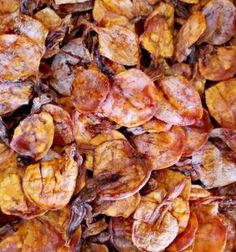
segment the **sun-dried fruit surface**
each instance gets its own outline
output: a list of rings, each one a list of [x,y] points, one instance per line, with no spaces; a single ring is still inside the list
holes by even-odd
[[[158,97],[156,88],[154,84],[150,78],[146,74],[139,70],[135,69],[130,69],[119,74],[115,76],[113,84],[107,98],[103,104],[102,109],[107,117],[122,126],[131,127],[137,126],[144,123],[152,118],[156,111],[158,104]]]
[[[22,155],[26,156],[30,156],[37,160],[38,160],[45,156],[52,144],[54,135],[54,128],[53,119],[50,114],[46,112],[42,112],[39,114],[34,114],[22,120],[14,132],[13,138],[10,145],[13,150]]]
[[[0,0],[0,252],[179,252],[236,252],[236,22],[236,0],[53,0]]]

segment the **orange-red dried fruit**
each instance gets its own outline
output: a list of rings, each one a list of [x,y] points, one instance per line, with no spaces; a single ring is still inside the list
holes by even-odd
[[[13,137],[10,145],[12,149],[21,155],[33,157],[36,161],[44,157],[50,148],[52,144],[54,135],[54,128],[53,119],[49,113],[43,112],[39,113],[41,114],[34,114],[29,116],[20,122],[17,128],[15,129]]]
[[[183,129],[177,126],[174,126],[168,131],[157,133],[148,133],[133,137],[133,141],[138,151],[146,156],[148,161],[149,161],[152,169],[154,170],[166,168],[171,166],[175,164],[180,158],[183,152],[185,144],[185,134]]]
[[[76,109],[81,112],[88,113],[95,112],[100,106],[103,103],[107,96],[109,91],[109,87],[110,87],[108,78],[103,74],[100,72],[96,70],[84,69],[78,68],[76,72],[76,74],[75,78],[73,82],[72,91],[72,95],[73,103]]]
[[[146,122],[153,117],[156,111],[158,104],[158,99],[156,87],[150,78],[146,74],[141,71],[137,69],[131,69],[120,73],[114,77],[114,81],[109,94],[102,106],[102,109],[107,117],[122,126],[131,127],[137,126]]]
[[[201,119],[203,114],[203,110],[200,97],[198,93],[191,84],[188,80],[181,76],[168,76],[170,77],[165,77],[160,80],[157,85],[159,101],[157,110],[155,114],[156,118],[170,124],[185,126],[190,125],[195,123],[195,121]]]
[[[232,129],[236,129],[236,79],[232,79],[227,81],[221,82],[207,89],[205,93],[206,100],[207,106],[209,110],[210,113],[219,124],[223,127]]]

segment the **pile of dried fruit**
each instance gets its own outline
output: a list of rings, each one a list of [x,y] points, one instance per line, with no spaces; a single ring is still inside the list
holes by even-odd
[[[83,251],[105,252],[109,251],[132,252],[138,251],[161,252],[231,252],[236,251],[236,77],[236,4],[229,0],[11,0],[0,0],[0,252],[70,252]]]

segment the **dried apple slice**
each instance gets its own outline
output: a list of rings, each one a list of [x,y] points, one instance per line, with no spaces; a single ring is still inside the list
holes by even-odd
[[[98,183],[99,196],[105,200],[114,200],[123,199],[131,196],[138,192],[146,183],[150,175],[150,170],[147,165],[144,159],[138,155],[138,154],[132,147],[127,140],[123,140],[114,140],[105,142],[101,144],[95,148],[94,173],[95,184]]]
[[[73,194],[76,185],[76,181],[78,173],[78,165],[76,160],[76,150],[74,145],[67,147],[66,152],[61,158],[50,161],[33,164],[27,167],[23,179],[23,188],[27,198],[35,204],[43,209],[49,210],[53,210],[60,209],[66,206],[71,198]]]
[[[185,126],[184,129],[186,137],[186,140],[184,150],[182,156],[186,157],[187,156],[191,156],[195,150],[196,151],[197,151],[207,142],[210,131],[212,129],[212,125],[209,116],[208,112],[205,110],[202,118],[192,125],[190,126]]]
[[[157,133],[152,133],[148,134],[148,133],[136,136],[132,139],[138,151],[146,156],[149,161],[151,166],[153,170],[157,170],[169,167],[175,164],[180,158],[183,152],[185,143],[185,134],[182,128],[177,126],[174,126],[168,131]]]
[[[185,126],[190,125],[195,123],[195,121],[201,119],[203,114],[203,110],[200,97],[198,93],[195,89],[187,79],[181,76],[170,76],[162,78],[159,82],[157,86],[159,97],[160,102],[155,115],[156,118],[170,124]]]
[[[192,157],[192,164],[194,169],[199,176],[199,178],[205,187],[208,189],[227,185],[236,181],[236,172],[235,157],[235,153],[231,153],[229,152],[225,153],[221,151],[214,145],[212,143],[208,142],[202,149],[194,153]]]
[[[100,201],[96,202],[96,204],[94,210],[96,214],[104,214],[108,216],[115,217],[122,217],[127,218],[134,212],[138,205],[141,199],[140,194],[138,193],[135,194],[127,198],[121,200],[105,201]]]
[[[144,123],[151,119],[155,113],[157,108],[158,102],[157,91],[152,81],[146,74],[139,70],[132,68],[134,69],[127,70],[115,76],[113,86],[112,84],[111,90],[107,98],[103,104],[102,109],[107,117],[122,126],[130,127],[134,127]]]
[[[222,1],[220,0],[212,0],[207,3],[202,10],[202,13],[205,17],[207,26],[205,31],[201,38],[201,42],[207,42],[214,45],[220,45],[225,43],[230,40],[231,36],[232,38],[236,31],[235,21],[236,23],[236,9],[234,5],[231,1],[227,0]]]
[[[68,144],[70,144],[74,141],[73,130],[73,126],[71,118],[68,112],[67,112],[62,108],[58,106],[51,104],[45,104],[47,105],[43,105],[42,110],[48,113],[52,116],[54,124],[54,144],[58,146],[64,146]]]
[[[72,95],[73,103],[76,109],[81,112],[88,113],[95,112],[104,101],[106,98],[108,94],[109,90],[109,81],[107,77],[99,71],[90,69],[87,70],[82,68],[77,68],[76,73],[75,80],[74,78],[72,89]]]
[[[139,64],[139,46],[137,34],[123,26],[117,25],[113,25],[115,26],[105,28],[101,28],[98,30],[99,42],[99,51],[101,55],[117,63],[129,66],[133,66]]]
[[[226,80],[233,77],[236,72],[236,66],[235,62],[236,54],[236,47],[234,46],[227,46],[223,47],[220,47],[214,50],[212,54],[207,54],[204,59],[199,59],[199,70],[201,74],[205,79],[213,81],[221,81]]]
[[[191,47],[196,43],[201,35],[202,35],[206,28],[206,25],[204,16],[200,12],[196,12],[188,18],[186,22],[181,28],[177,36],[176,51],[176,58],[178,62],[180,62],[184,61],[191,52],[192,51]]]
[[[205,93],[206,100],[207,106],[209,110],[210,113],[219,124],[223,127],[231,129],[236,129],[236,79],[232,79],[222,82],[221,82],[207,89]]]
[[[10,145],[13,150],[22,155],[29,156],[33,157],[36,161],[44,157],[50,148],[52,144],[54,135],[54,127],[53,120],[50,114],[43,112],[39,113],[41,114],[34,114],[29,116],[20,122],[17,128],[15,129],[13,137]]]
[[[41,57],[41,48],[30,39],[26,37],[21,35],[9,34],[2,34],[0,37],[0,80],[15,81],[22,80],[37,74]]]

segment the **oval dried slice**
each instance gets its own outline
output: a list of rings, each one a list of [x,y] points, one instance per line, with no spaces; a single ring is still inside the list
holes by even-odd
[[[2,212],[6,214],[11,215],[19,216],[25,219],[30,219],[43,214],[47,211],[41,209],[30,202],[29,202],[25,196],[22,185],[22,173],[21,169],[17,166],[17,157],[15,153],[11,152],[11,153],[5,161],[1,162],[0,167],[0,181],[1,179],[0,188],[0,207]],[[0,155],[6,155],[5,152]]]
[[[231,152],[226,153],[222,152],[214,145],[208,142],[202,149],[194,153],[192,157],[192,164],[194,169],[199,176],[199,178],[205,187],[208,189],[227,185],[236,181],[236,174],[235,153],[229,153]]]
[[[204,16],[200,12],[196,12],[188,18],[186,22],[181,28],[177,36],[176,51],[176,60],[179,62],[186,60],[187,56],[191,53],[192,49],[191,48],[197,41],[201,35],[202,35],[206,28],[206,25]]]
[[[17,81],[21,79],[25,79],[29,77],[37,74],[41,58],[41,50],[39,46],[35,44],[32,40],[24,36],[11,34],[2,34],[0,37],[0,79],[4,80],[13,81]]]
[[[223,0],[212,0],[207,3],[202,10],[202,14],[205,16],[207,27],[202,37],[201,38],[201,42],[207,42],[214,45],[220,45],[226,43],[232,37],[233,37],[236,31],[236,9],[232,1],[227,0],[221,1]]]
[[[99,189],[99,196],[102,198],[100,199],[109,200],[123,199],[131,196],[138,192],[145,184],[149,178],[150,174],[150,170],[147,165],[144,159],[138,155],[132,147],[127,140],[123,140],[114,140],[103,143],[96,147],[95,151],[94,170],[94,177],[95,181],[97,181]]]
[[[102,109],[107,117],[122,126],[130,127],[134,127],[144,123],[151,119],[155,113],[157,108],[158,102],[157,91],[152,80],[144,73],[137,69],[130,69],[119,74],[115,76],[113,85],[109,94],[102,106]]]
[[[72,120],[69,114],[69,113],[60,107],[52,104],[47,104],[42,107],[42,110],[48,113],[52,116],[54,124],[54,131],[55,129],[54,136],[54,144],[58,146],[64,146],[73,142],[74,141]]]
[[[22,83],[18,82],[14,83],[8,82],[3,82],[5,83],[0,83],[0,115],[3,115],[13,111],[17,109],[23,105],[28,104],[29,102],[32,91],[32,84]]]
[[[168,212],[167,212],[164,216],[160,224],[156,225],[155,223],[153,224],[146,223],[138,220],[134,220],[132,234],[132,240],[135,245],[141,250],[154,251],[161,251],[165,249],[175,238],[177,236],[178,230],[178,223],[176,219]]]
[[[72,91],[72,95],[73,103],[75,107],[78,111],[86,113],[95,112],[104,101],[106,98],[108,94],[109,90],[109,81],[107,77],[102,73],[96,70],[89,69],[87,70],[82,68],[78,68],[76,72],[75,78],[73,82]]]
[[[112,243],[118,251],[127,252],[136,252],[141,251],[133,244],[132,239],[132,231],[133,219],[132,217],[126,218],[119,217],[115,218],[111,218],[110,220],[109,227],[109,232],[111,236],[111,241]]]
[[[121,200],[109,201],[98,201],[95,206],[94,209],[95,213],[98,214],[104,214],[108,216],[115,217],[122,217],[127,218],[134,212],[138,205],[141,199],[140,194],[139,193],[132,195],[133,196]]]
[[[75,159],[75,155],[76,151],[75,147],[73,146],[67,147],[66,152],[62,158],[56,159],[51,161],[43,162],[31,165],[26,168],[25,173],[23,179],[23,188],[27,198],[35,204],[43,209],[51,210],[60,209],[66,206],[73,194],[76,185],[76,181],[78,173],[78,164]]]
[[[20,122],[17,128],[15,129],[13,137],[10,145],[12,149],[21,155],[30,156],[37,160],[38,160],[44,157],[50,148],[52,144],[54,135],[54,127],[53,120],[50,114],[43,112],[39,113],[41,114],[34,114],[29,116]]]
[[[191,156],[194,151],[197,151],[207,142],[210,131],[212,129],[212,125],[209,116],[208,112],[205,110],[202,118],[194,123],[193,125],[189,126],[185,126],[184,129],[186,137],[186,140],[184,150],[182,156],[186,157],[187,156]]]
[[[206,102],[210,113],[219,124],[223,127],[231,129],[236,129],[236,79],[232,79],[227,81],[221,82],[207,89],[205,93]]]
[[[139,64],[139,46],[137,34],[123,26],[115,25],[111,27],[103,28],[99,29],[99,51],[101,55],[117,63],[124,65],[131,66]]]
[[[170,77],[165,77],[160,80],[157,87],[160,101],[155,116],[158,119],[170,124],[185,126],[190,125],[195,123],[195,121],[201,119],[203,114],[203,110],[201,101],[200,97],[198,93],[191,84],[188,80],[181,76],[168,76]]]
[[[189,220],[188,225],[186,228],[181,234],[177,236],[173,243],[166,249],[166,251],[171,252],[175,252],[182,251],[186,249],[193,244],[195,239],[195,235],[197,231],[198,227],[198,221],[195,213],[193,212],[191,212]]]
[[[224,47],[220,47],[214,50],[212,54],[207,54],[205,58],[203,59],[199,59],[199,70],[201,74],[205,79],[213,81],[219,81],[226,80],[233,77],[236,72],[236,66],[235,62],[236,54],[236,46],[228,46]]]
[[[182,128],[178,127],[179,126],[174,126],[168,131],[157,133],[144,134],[134,137],[133,141],[138,151],[146,156],[150,163],[152,169],[155,170],[163,169],[171,166],[175,164],[180,158],[183,152],[185,143],[185,134]]]
[[[145,26],[146,26],[144,33],[141,35],[140,40],[143,46],[146,50],[152,54],[153,58],[157,59],[160,57],[165,57],[167,58],[172,57],[174,50],[173,37],[169,26],[165,18],[163,17],[158,16],[154,16],[146,22]]]

